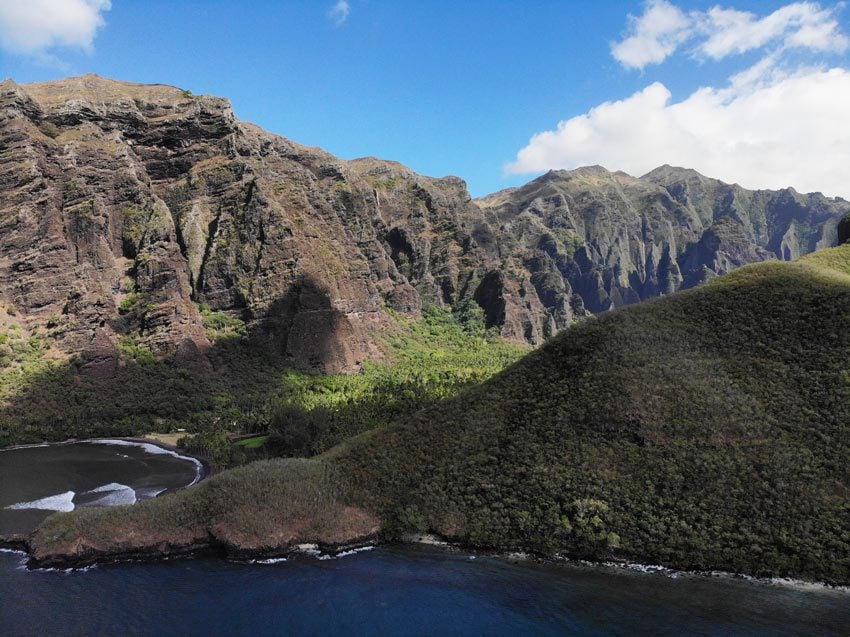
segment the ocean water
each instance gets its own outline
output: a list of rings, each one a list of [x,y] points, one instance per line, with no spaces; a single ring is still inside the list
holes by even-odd
[[[810,590],[730,579],[638,573],[602,567],[558,566],[523,563],[432,547],[383,547],[335,559],[295,558],[270,564],[235,563],[216,558],[98,566],[81,572],[26,571],[21,554],[0,553],[0,635],[506,635],[847,635],[850,627],[850,592],[830,590]]]
[[[734,635],[850,635],[850,592],[817,586],[760,583],[736,578],[638,572],[603,566],[555,565],[505,559],[439,547],[415,545],[380,547],[331,559],[302,556],[250,564],[212,558],[104,565],[76,571],[28,570],[24,554],[0,551],[0,636],[85,635]],[[193,461],[150,449],[99,442],[0,451],[0,525],[19,528],[72,506],[104,506],[127,503],[189,484],[199,476]]]
[[[198,461],[151,444],[117,440],[104,439],[60,444],[26,446],[0,450],[0,533],[19,533],[29,531],[51,514],[58,511],[71,511],[80,506],[109,506],[129,504],[189,485],[201,478],[202,468]]]

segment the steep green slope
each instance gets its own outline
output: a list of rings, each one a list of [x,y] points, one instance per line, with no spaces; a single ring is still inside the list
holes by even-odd
[[[337,459],[366,484],[384,518],[403,527],[415,525],[477,544],[594,556],[612,554],[690,567],[794,573],[847,579],[850,565],[850,496],[847,463],[850,439],[850,246],[845,245],[790,264],[766,263],[742,269],[707,286],[612,313],[573,328],[493,380],[415,420],[355,443]]]
[[[374,430],[311,462],[332,465],[346,503],[378,515],[388,536],[410,531],[432,531],[474,545],[598,558],[629,558],[691,568],[713,568],[850,581],[850,478],[848,468],[850,405],[850,244],[790,264],[770,262],[744,268],[700,288],[619,310],[573,327],[488,382],[390,427]],[[149,504],[115,513],[90,510],[55,516],[33,538],[33,549],[40,557],[109,554],[146,542],[142,524],[150,525]],[[240,490],[219,490],[214,479],[196,493],[217,503],[207,525],[213,529],[222,507],[250,511],[253,503],[221,501]],[[241,539],[245,545],[284,548],[280,542]],[[180,528],[163,519],[157,537]],[[122,529],[110,544],[110,528]],[[222,541],[239,544],[233,533]]]

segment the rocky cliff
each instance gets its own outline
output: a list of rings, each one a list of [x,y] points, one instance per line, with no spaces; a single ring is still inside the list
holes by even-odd
[[[8,79],[0,84],[0,303],[30,328],[47,336],[58,352],[79,354],[80,365],[107,375],[121,362],[120,352],[145,350],[183,365],[204,365],[210,342],[209,317],[240,324],[240,330],[304,368],[330,372],[354,370],[363,359],[381,357],[373,335],[392,326],[387,309],[416,315],[426,303],[457,309],[482,306],[486,322],[507,337],[538,343],[578,317],[692,285],[744,263],[772,258],[790,259],[836,240],[837,219],[850,210],[847,202],[792,191],[754,192],[705,178],[693,172],[663,167],[640,179],[595,168],[550,173],[521,188],[472,201],[462,179],[422,177],[399,164],[370,158],[344,161],[316,148],[305,147],[236,119],[228,101],[166,86],[132,84],[91,76],[21,86]]]
[[[526,269],[557,328],[562,328],[575,314],[595,313],[696,285],[748,263],[771,259],[792,260],[822,247],[836,245],[838,220],[850,209],[850,202],[817,194],[802,195],[790,188],[778,191],[753,191],[705,177],[692,170],[663,166],[640,178],[594,166],[570,171],[551,171],[522,187],[503,191],[478,200],[480,206],[495,217],[504,249],[516,267]]]
[[[497,264],[494,236],[459,178],[424,178],[396,163],[367,159],[344,162],[318,149],[301,146],[235,119],[228,101],[163,86],[144,86],[86,76],[62,81],[22,86],[6,80],[0,87],[0,289],[5,304],[34,324],[44,326],[61,350],[80,352],[85,365],[110,367],[122,342],[148,348],[157,356],[176,356],[178,361],[201,362],[209,343],[199,307],[243,321],[252,337],[262,339],[303,367],[328,371],[350,370],[366,357],[380,356],[369,334],[387,324],[386,308],[416,314],[424,303],[455,305]]]

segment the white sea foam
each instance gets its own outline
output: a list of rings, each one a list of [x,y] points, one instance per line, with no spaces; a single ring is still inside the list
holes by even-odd
[[[764,585],[770,585],[802,591],[832,591],[842,593],[850,593],[850,586],[836,586],[823,582],[814,582],[789,578],[772,577],[774,578],[755,577],[750,575],[733,573],[724,571],[685,571],[674,569],[660,565],[644,564],[633,562],[617,562],[611,561],[598,563],[584,560],[576,560],[577,563],[587,566],[594,567],[598,565],[649,574],[660,574],[670,578],[676,578],[688,576],[697,577],[710,577],[714,578],[738,580]]]
[[[844,593],[850,593],[850,586],[834,586],[826,583],[818,582],[811,582],[789,578],[772,578],[768,580],[770,584],[781,587],[804,591],[832,591]]]
[[[63,493],[50,496],[33,501],[17,503],[4,508],[17,510],[26,509],[35,509],[68,512],[73,511],[75,507],[73,500],[75,493],[74,491],[68,491]]]
[[[249,562],[252,564],[271,565],[289,561],[286,559],[288,558],[280,557],[278,558],[273,558],[253,560]]]
[[[137,500],[135,492],[131,489],[112,492],[87,504],[86,506],[97,507],[128,505],[135,504]]]
[[[6,553],[15,555],[18,560],[18,562],[15,567],[16,570],[26,570],[27,566],[28,559],[28,555],[25,551],[17,549],[5,548],[0,548],[0,553]]]
[[[328,560],[340,558],[348,556],[367,551],[372,551],[375,547],[373,546],[366,546],[339,552],[334,554],[316,554],[317,559],[322,560]]]
[[[0,452],[5,451],[11,451],[23,449],[38,448],[50,446],[56,444],[64,444],[62,443],[34,443],[32,444],[27,444],[15,445],[2,448]]]
[[[26,551],[20,549],[16,549],[0,547],[0,553],[4,553],[15,554],[26,556],[27,555]]]
[[[337,557],[343,557],[363,552],[367,552],[375,549],[375,546],[370,545],[356,548],[341,552],[336,554]]]
[[[95,500],[86,503],[85,506],[113,506],[134,504],[137,500],[136,493],[132,487],[119,483],[107,483],[84,493],[86,494],[105,493],[106,495]]]
[[[89,491],[84,492],[87,493],[96,493],[116,491],[128,489],[132,488],[128,486],[120,483],[116,483],[112,482],[98,487]]]
[[[517,561],[525,561],[530,559],[530,554],[523,552],[510,552],[505,555],[506,559]]]
[[[645,564],[633,562],[602,562],[602,565],[609,567],[620,568],[637,572],[646,573],[661,573],[667,575],[672,575],[679,572],[661,565]],[[584,562],[587,564],[593,566],[596,564],[592,562]]]
[[[151,443],[114,439],[92,439],[84,442],[95,444],[103,444],[117,446],[130,446],[142,448],[147,453],[154,455],[169,455],[173,457],[191,462],[195,465],[196,471],[195,478],[186,486],[190,486],[198,482],[201,478],[203,474],[203,464],[196,458],[182,455],[176,452]]]
[[[95,563],[83,567],[69,568],[37,568],[30,572],[39,573],[52,573],[73,574],[84,573],[96,568],[99,566]]]
[[[318,548],[318,545],[313,543],[305,543],[299,544],[294,546],[294,551],[298,552],[315,557],[319,557],[321,554]]]

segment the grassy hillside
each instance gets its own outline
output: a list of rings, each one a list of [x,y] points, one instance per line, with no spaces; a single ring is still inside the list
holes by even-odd
[[[475,545],[597,558],[621,557],[691,568],[718,568],[751,573],[785,574],[850,581],[850,432],[850,244],[790,264],[771,262],[746,267],[701,288],[618,310],[571,328],[492,379],[389,426],[373,430],[311,461],[334,465],[337,484],[344,485],[347,501],[377,513],[388,536],[408,531],[434,531]],[[163,504],[144,504],[119,512],[84,511],[51,517],[51,530],[85,518],[87,533],[66,531],[85,546],[88,535],[107,536],[117,517],[124,527],[149,518],[146,511]],[[250,512],[253,503],[238,498],[223,505]],[[49,552],[52,537],[42,531],[33,542]]]
[[[176,492],[172,496],[147,500],[143,507],[113,507],[77,510],[66,516],[51,516],[39,531],[42,542],[35,546],[34,555],[48,561],[53,552],[70,551],[118,553],[126,557],[177,555],[186,547],[196,548],[222,544],[233,550],[255,555],[268,553],[291,542],[317,543],[331,546],[355,539],[373,536],[381,526],[379,520],[364,510],[346,504],[349,497],[336,468],[322,462],[291,458],[260,461],[218,474],[189,490]],[[79,537],[85,537],[85,547],[76,544]]]
[[[744,268],[700,289],[616,311],[573,328],[489,382],[413,421],[382,431],[336,452],[337,460],[369,487],[367,496],[393,527],[430,529],[480,545],[522,547],[587,556],[618,555],[690,567],[793,573],[847,579],[850,571],[850,483],[847,461],[850,437],[850,244],[789,264],[772,262]]]

